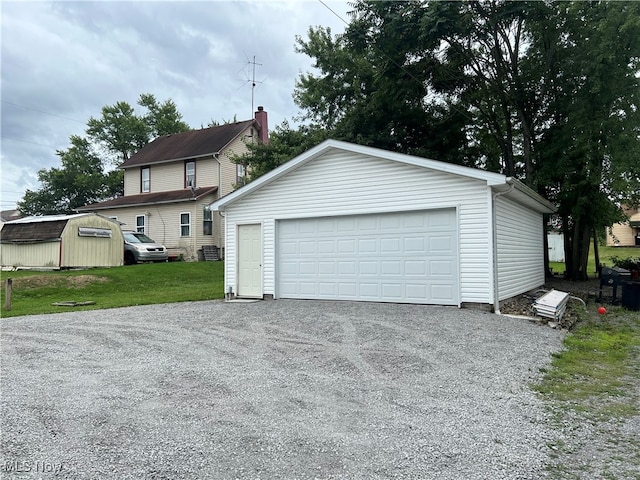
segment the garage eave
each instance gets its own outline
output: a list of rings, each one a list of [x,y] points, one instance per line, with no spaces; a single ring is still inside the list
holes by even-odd
[[[540,213],[547,214],[553,213],[557,211],[557,207],[552,203],[518,180],[512,177],[506,177],[506,184],[502,187],[498,186],[494,186],[493,191],[503,193],[506,197],[511,198],[519,203],[524,205]]]
[[[224,211],[229,205],[287,174],[326,153],[336,150],[359,154],[414,166],[427,169],[475,179],[483,181],[489,186],[506,185],[507,177],[503,175],[439,161],[409,155],[341,141],[329,139],[280,166],[241,188],[210,204],[209,209],[213,211]]]

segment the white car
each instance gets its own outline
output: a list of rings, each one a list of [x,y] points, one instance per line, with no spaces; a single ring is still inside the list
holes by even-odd
[[[133,231],[123,231],[124,241],[124,264],[129,265],[141,262],[164,262],[168,261],[168,252],[164,245],[159,244],[144,234]]]

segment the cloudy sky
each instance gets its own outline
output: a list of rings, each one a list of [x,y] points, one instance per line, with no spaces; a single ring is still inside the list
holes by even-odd
[[[346,1],[328,0],[279,1],[275,0],[246,1],[74,1],[40,2],[2,0],[1,5],[1,163],[0,206],[2,210],[12,209],[27,189],[40,189],[36,174],[39,169],[61,166],[55,150],[68,148],[70,135],[83,135],[90,117],[99,117],[102,106],[124,101],[135,107],[140,93],[153,93],[160,102],[172,98],[187,123],[194,128],[205,126],[212,120],[247,119],[252,117],[252,63],[255,55],[255,107],[262,104],[268,113],[270,128],[300,113],[291,98],[299,73],[311,70],[311,59],[294,51],[296,35],[305,37],[310,25],[330,26],[333,33],[343,32],[350,8]]]

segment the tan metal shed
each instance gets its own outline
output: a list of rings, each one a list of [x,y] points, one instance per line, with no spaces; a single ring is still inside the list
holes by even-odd
[[[83,214],[27,217],[3,224],[0,234],[0,264],[4,267],[54,268],[109,267],[123,265],[123,246],[124,240],[119,222],[95,213],[81,213]]]

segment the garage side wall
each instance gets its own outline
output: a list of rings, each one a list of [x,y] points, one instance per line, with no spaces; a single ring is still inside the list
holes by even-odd
[[[495,202],[496,216],[497,268],[499,300],[503,300],[536,288],[544,284],[545,280],[544,269],[544,260],[543,221],[542,214],[537,213],[512,201],[499,196]]]
[[[457,208],[459,219],[459,258],[460,302],[492,303],[491,282],[487,280],[487,272],[490,267],[489,223],[486,182],[386,160],[341,151],[325,154],[274,182],[229,206],[226,215],[227,250],[225,267],[226,289],[232,287],[236,292],[236,233],[238,224],[262,223],[263,241],[263,285],[265,294],[277,296],[275,285],[276,245],[276,220],[283,219],[424,210],[446,208]]]

